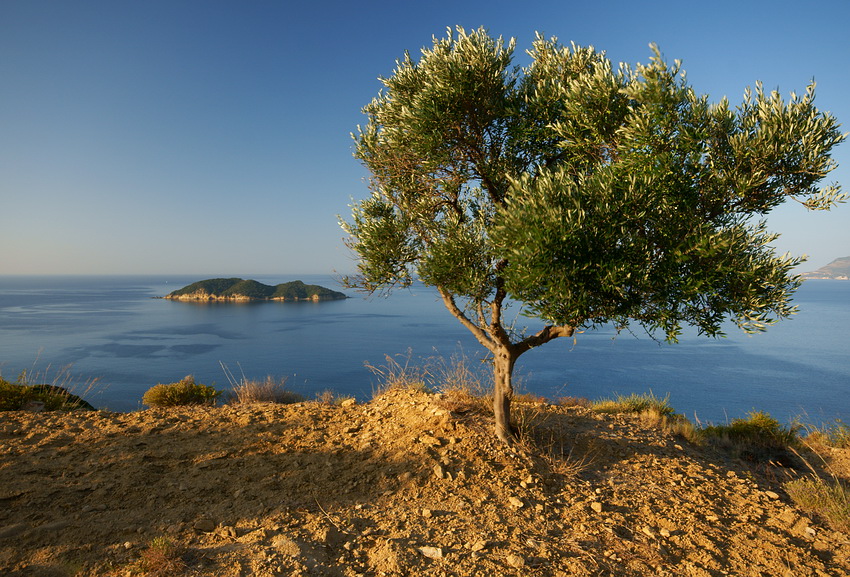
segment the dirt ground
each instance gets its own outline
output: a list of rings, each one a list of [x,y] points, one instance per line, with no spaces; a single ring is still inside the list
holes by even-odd
[[[512,451],[495,442],[487,415],[434,394],[401,389],[384,393],[369,403],[338,406],[315,403],[155,409],[131,413],[77,412],[71,414],[11,412],[0,414],[0,574],[10,576],[157,575],[150,563],[153,542],[178,548],[172,575],[225,576],[491,575],[542,576],[835,576],[850,575],[850,538],[794,507],[781,488],[790,471],[753,467],[707,448],[696,447],[633,416],[600,415],[583,408],[530,404],[520,408],[521,424],[536,440]],[[845,452],[833,450],[835,459],[847,459]]]

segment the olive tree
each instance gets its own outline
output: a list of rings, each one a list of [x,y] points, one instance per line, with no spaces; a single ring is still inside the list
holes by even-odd
[[[814,85],[787,101],[776,92],[766,93],[760,84],[744,92],[742,103],[733,108],[725,98],[715,103],[691,89],[679,62],[667,64],[654,44],[648,64],[613,66],[603,52],[537,35],[524,68],[513,64],[514,42],[492,37],[483,29],[468,32],[461,28],[437,39],[415,59],[406,52],[376,98],[362,109],[369,121],[355,132],[356,156],[369,169],[371,196],[353,204],[351,218],[340,222],[358,262],[358,273],[347,279],[348,285],[372,293],[408,286],[416,279],[437,289],[446,307],[493,356],[495,433],[508,443],[514,435],[510,419],[513,368],[520,355],[551,340],[608,323],[622,329],[634,324],[674,342],[685,324],[716,337],[730,318],[744,331],[758,331],[795,311],[790,298],[801,281],[792,271],[803,259],[776,253],[763,217],[789,198],[811,209],[828,209],[845,198],[837,185],[819,187],[820,182],[835,166],[829,151],[844,139],[833,116],[814,107]],[[505,311],[509,303],[520,303],[524,315],[544,322],[540,331],[515,330]]]

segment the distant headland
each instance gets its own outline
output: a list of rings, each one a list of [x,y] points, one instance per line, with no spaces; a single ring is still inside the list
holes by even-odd
[[[190,301],[318,301],[347,299],[347,295],[318,285],[308,285],[299,280],[280,284],[274,286],[266,285],[254,280],[246,280],[239,278],[220,278],[199,281],[172,292],[162,298],[171,300]]]
[[[827,265],[815,271],[807,272],[800,275],[805,279],[825,279],[846,280],[850,279],[850,256],[836,259]]]

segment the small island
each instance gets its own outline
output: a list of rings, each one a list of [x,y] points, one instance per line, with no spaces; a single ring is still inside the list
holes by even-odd
[[[308,285],[299,280],[272,286],[264,284],[254,280],[246,280],[239,278],[220,278],[199,281],[170,293],[163,298],[171,300],[192,301],[312,301],[339,300],[348,298],[345,294],[317,285]]]
[[[846,280],[850,279],[850,256],[838,258],[815,271],[803,273],[800,276],[805,279],[818,279],[841,280]]]

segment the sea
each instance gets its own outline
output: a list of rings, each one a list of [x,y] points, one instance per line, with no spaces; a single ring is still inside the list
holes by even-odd
[[[97,407],[116,412],[144,409],[141,398],[154,384],[174,382],[191,373],[198,382],[226,389],[237,379],[286,379],[286,386],[310,399],[325,390],[367,401],[384,384],[380,372],[393,363],[408,367],[433,366],[435,359],[464,359],[470,366],[488,369],[482,346],[447,312],[434,289],[422,286],[396,291],[387,297],[369,297],[340,287],[336,277],[321,275],[249,276],[268,285],[297,280],[346,292],[350,299],[318,302],[193,303],[157,298],[202,278],[151,276],[0,276],[0,376],[13,382],[25,370],[31,380],[63,384]],[[727,338],[710,339],[688,330],[676,345],[657,341],[639,330],[618,333],[610,326],[578,334],[575,339],[558,339],[522,355],[515,371],[519,391],[556,400],[566,397],[602,398],[648,392],[668,399],[676,411],[702,424],[723,424],[756,410],[767,412],[784,423],[796,420],[817,426],[850,417],[850,281],[807,280],[794,296],[800,312],[757,335],[746,335],[730,324]],[[534,332],[543,326],[514,307],[516,327]]]

